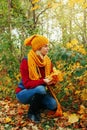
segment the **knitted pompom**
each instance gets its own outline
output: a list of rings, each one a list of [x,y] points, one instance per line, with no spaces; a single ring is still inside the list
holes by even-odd
[[[45,37],[41,35],[35,34],[35,35],[28,37],[30,38],[25,39],[24,44],[24,45],[28,46],[32,46],[32,48],[34,51],[38,50],[45,45],[47,45],[49,42],[49,40]]]
[[[36,35],[35,35],[34,35],[30,37],[25,39],[24,44],[24,45],[29,46],[31,46],[31,43],[35,36],[36,38]]]

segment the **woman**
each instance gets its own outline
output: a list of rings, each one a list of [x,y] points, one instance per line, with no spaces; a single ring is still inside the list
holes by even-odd
[[[47,92],[46,86],[48,85],[52,85],[53,83],[52,81],[47,78],[47,77],[52,71],[52,64],[50,59],[47,55],[49,49],[48,44],[49,42],[47,38],[41,35],[34,35],[30,37],[26,39],[25,38],[24,44],[27,46],[31,46],[32,48],[29,52],[27,58],[24,58],[21,63],[20,67],[21,77],[21,82],[19,84],[17,89],[16,90],[16,96],[19,101],[24,104],[30,104],[29,110],[28,113],[28,118],[32,121],[36,122],[36,123],[40,122],[41,117],[40,116],[40,111],[43,107],[44,108],[55,111],[57,107],[57,104],[54,98],[50,95]]]

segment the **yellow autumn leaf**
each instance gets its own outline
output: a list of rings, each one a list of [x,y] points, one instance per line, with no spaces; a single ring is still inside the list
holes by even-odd
[[[78,44],[78,40],[77,39],[73,39],[71,42],[71,44],[76,45]]]
[[[53,6],[52,5],[52,3],[48,2],[47,5],[49,7]]]
[[[77,1],[81,4],[83,4],[84,0],[79,0]]]
[[[85,106],[81,105],[80,106],[80,110],[77,112],[80,114],[84,114],[85,112]]]
[[[64,117],[68,117],[69,113],[67,112],[63,112]]]
[[[79,116],[75,114],[70,114],[68,117],[68,122],[73,123],[80,121],[79,120]]]
[[[81,97],[83,100],[87,100],[87,89],[84,89],[82,92]]]
[[[84,3],[82,7],[85,9],[87,8],[87,3]]]
[[[87,53],[83,45],[81,43],[80,45],[77,39],[72,39],[71,42],[66,43],[66,48],[68,48],[74,51],[76,51],[82,53],[84,55],[86,55]]]
[[[63,81],[63,76],[64,76],[62,72],[61,71],[56,69],[57,68],[53,68],[53,72],[57,75],[58,75],[58,79],[60,82]]]
[[[68,48],[72,48],[72,44],[69,42],[67,43],[66,44],[67,49]]]
[[[70,89],[66,88],[64,90],[67,96],[69,95],[69,90]]]
[[[71,9],[74,5],[75,4],[74,1],[70,0],[68,3],[69,7],[71,7]]]
[[[54,9],[58,7],[60,5],[57,3],[53,3],[52,5],[52,9],[53,7]]]
[[[53,71],[50,75],[47,76],[48,80],[49,79],[53,81],[54,81],[54,83],[60,82],[63,81],[63,76],[64,76],[62,72],[59,70],[57,70],[54,66]]]
[[[33,4],[34,4],[40,1],[41,0],[33,0],[32,3]]]
[[[32,11],[37,9],[41,6],[36,5],[31,9]]]
[[[20,73],[16,75],[15,74],[15,78],[17,79],[18,82],[20,80],[21,74]]]
[[[11,122],[11,118],[7,117],[6,116],[5,123],[7,123]]]
[[[80,1],[78,0],[74,0],[78,3]]]
[[[75,93],[77,95],[79,95],[81,92],[82,91],[76,90]]]

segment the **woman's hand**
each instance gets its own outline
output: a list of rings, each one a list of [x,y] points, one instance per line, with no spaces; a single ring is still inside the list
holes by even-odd
[[[51,85],[54,84],[52,80],[47,78],[43,79],[44,81],[47,85]]]

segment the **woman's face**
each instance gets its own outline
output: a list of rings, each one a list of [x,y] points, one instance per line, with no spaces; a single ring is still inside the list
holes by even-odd
[[[44,45],[40,50],[41,53],[44,57],[48,52],[49,48],[48,45]]]

